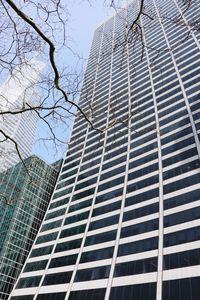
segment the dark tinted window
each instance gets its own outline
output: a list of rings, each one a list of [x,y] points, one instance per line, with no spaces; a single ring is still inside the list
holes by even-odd
[[[158,183],[159,179],[158,175],[153,176],[148,178],[135,183],[128,185],[127,190],[128,193],[131,192],[141,189],[154,184],[157,183]]]
[[[87,246],[95,244],[102,243],[113,240],[116,238],[116,230],[112,230],[112,231],[102,233],[90,236],[87,236],[85,243],[85,246]]]
[[[163,191],[164,189],[164,194],[165,194],[181,189],[186,187],[187,186],[191,186],[196,184],[200,182],[200,174],[194,174],[182,179],[174,181],[174,182],[164,185]]]
[[[80,209],[85,208],[91,205],[92,201],[92,199],[88,199],[90,200],[83,201],[77,204],[71,205],[69,209],[69,212],[72,212]]]
[[[64,224],[65,225],[69,224],[83,220],[87,218],[89,214],[89,211],[84,212],[79,214],[76,214],[72,216],[66,218]]]
[[[64,293],[60,293],[44,294],[39,294],[36,299],[37,300],[64,300],[66,295],[65,291]]]
[[[46,242],[54,240],[57,238],[58,232],[55,232],[51,233],[41,236],[38,237],[35,244],[45,243]]]
[[[137,224],[125,227],[124,226],[121,230],[121,238],[122,238],[139,234],[146,232],[152,231],[158,229],[159,223],[158,219],[154,220],[152,220]]]
[[[76,239],[78,240],[74,240],[61,243],[58,243],[55,249],[55,252],[60,252],[73,249],[76,249],[80,247],[82,240],[83,239]]]
[[[180,300],[199,300],[199,291],[200,281],[200,277],[192,277],[194,278],[178,279],[180,280],[164,281],[163,284],[163,293],[162,300],[171,300],[175,299]]]
[[[120,215],[116,215],[106,218],[101,219],[96,221],[91,222],[89,227],[89,231],[101,228],[102,227],[104,227],[116,224],[117,222],[118,224],[119,216]]]
[[[61,256],[63,257],[52,258],[50,264],[49,268],[54,268],[64,266],[71,265],[75,264],[76,260],[78,254],[73,254],[75,255]]]
[[[30,262],[32,263],[27,263],[25,267],[23,272],[29,272],[39,270],[41,270],[45,268],[47,264],[48,260],[38,260],[40,261]]]
[[[120,209],[121,205],[121,201],[117,201],[117,202],[112,203],[105,206],[99,207],[100,208],[95,208],[93,211],[92,217],[98,216],[98,215],[113,211],[119,209]]]
[[[34,287],[38,286],[42,277],[43,276],[33,276],[35,277],[20,278],[20,279],[16,287],[16,289],[26,288],[30,287]]]
[[[70,293],[69,300],[104,300],[105,292],[107,290],[103,289],[92,289],[90,290],[73,291]]]
[[[199,168],[200,164],[199,159],[197,160],[195,160],[191,162],[185,164],[181,164],[181,165],[177,167],[164,172],[163,173],[163,180],[166,180],[173,177],[177,176],[195,169]]]
[[[68,203],[69,201],[69,197],[65,198],[61,200],[51,203],[50,208],[51,209],[61,206]]]
[[[181,205],[195,201],[200,200],[200,190],[196,190],[194,191],[193,191],[183,194],[167,199],[164,202],[164,209],[168,209]]]
[[[132,196],[126,198],[125,205],[125,206],[129,206],[140,202],[155,198],[159,196],[159,190],[157,187],[156,189],[148,190],[147,192],[143,192],[143,193]]]
[[[116,197],[121,196],[123,192],[123,188],[119,188],[121,189],[116,189],[110,192],[100,195],[97,196],[95,202],[97,204],[107,200],[112,199]]]
[[[66,210],[66,208],[65,208],[52,212],[48,213],[46,216],[45,220],[48,220],[59,216],[64,215],[64,214]]]
[[[196,207],[191,209],[185,210],[180,212],[165,216],[164,219],[164,225],[165,227],[172,226],[177,224],[186,222],[198,219],[200,218],[200,207]]]
[[[57,273],[45,275],[42,285],[44,286],[45,285],[53,285],[58,284],[69,283],[72,275],[72,272],[64,272],[62,273]]]
[[[79,270],[76,272],[75,281],[76,282],[87,281],[100,279],[109,278],[110,266],[103,266],[101,267],[90,268],[88,269]]]
[[[53,248],[53,245],[50,245],[50,246],[34,249],[32,251],[30,257],[35,257],[45,255],[50,254]]]
[[[130,254],[142,252],[152,250],[157,249],[158,245],[158,237],[152,237],[154,238],[150,238],[143,240],[133,242],[119,245],[118,252],[118,256],[128,255]]]
[[[131,275],[144,273],[155,272],[157,271],[157,257],[156,257],[151,258],[129,262],[121,263],[115,265],[114,277],[127,276]]]
[[[49,223],[42,225],[41,232],[56,228],[60,226],[62,222],[62,218],[61,220],[59,220]]]
[[[180,252],[167,255],[164,256],[164,268],[165,270],[170,269],[186,267],[190,266],[199,265],[200,263],[200,249],[193,249],[195,250],[191,250]]]
[[[111,290],[109,300],[127,300],[131,299],[138,300],[155,300],[156,298],[156,283],[147,283],[138,285],[133,285],[114,287]],[[167,297],[166,300],[168,300]]]
[[[132,210],[125,212],[123,216],[123,221],[133,220],[134,219],[145,216],[145,215],[152,214],[158,212],[159,208],[159,204],[158,202],[150,205],[145,206]]]
[[[106,248],[84,252],[82,253],[80,263],[86,263],[84,262],[94,261],[98,260],[111,258],[113,254],[113,247],[108,247],[110,248]]]
[[[195,228],[191,228],[175,232],[167,234],[164,235],[164,247],[172,246],[174,245],[181,244],[198,240],[200,240],[200,227],[193,227]]]
[[[84,225],[81,225],[74,227],[62,230],[60,236],[60,238],[66,237],[82,233],[84,232],[86,225],[87,224],[82,224]]]

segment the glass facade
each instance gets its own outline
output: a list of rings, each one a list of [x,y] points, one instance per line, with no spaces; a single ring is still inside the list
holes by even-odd
[[[24,160],[27,170],[25,168],[22,162],[0,174],[0,233],[1,231],[0,240],[0,299],[4,300],[7,299],[21,271],[37,233],[41,224],[43,218],[48,206],[49,201],[55,185],[58,172],[58,165],[53,167],[47,164],[36,156],[32,156]],[[38,270],[43,269],[45,261],[41,261],[40,267],[38,265]],[[32,266],[27,265],[25,270],[30,271]],[[30,283],[33,284],[34,280]]]
[[[41,80],[41,74],[45,64],[35,59],[32,59],[28,61],[24,61],[13,69],[11,73],[8,72],[9,76],[5,79],[2,78],[0,88],[0,110],[3,112],[16,112],[22,110],[26,104],[36,108],[41,101],[40,91],[37,87],[37,82]],[[37,113],[33,110],[28,111],[23,111],[23,113],[13,114],[8,113],[0,115],[0,137],[1,141],[0,146],[0,173],[5,171],[20,162],[20,158],[12,141],[6,138],[7,135],[16,142],[22,158],[25,159],[31,156],[34,143],[38,117]]]
[[[32,299],[54,299],[77,300],[81,299],[116,300],[132,299],[137,300],[199,300],[198,287],[200,283],[199,251],[200,247],[200,141],[200,33],[194,21],[200,18],[200,1],[190,1],[189,8],[184,0],[145,0],[144,12],[133,27],[133,21],[137,18],[138,10],[137,0],[131,3],[96,29],[88,61],[79,104],[93,119],[93,129],[84,119],[79,112],[76,118],[69,147],[50,205],[35,243],[17,285],[10,300]]]

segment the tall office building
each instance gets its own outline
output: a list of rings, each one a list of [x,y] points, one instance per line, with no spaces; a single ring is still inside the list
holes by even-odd
[[[137,20],[137,25],[132,26],[138,12],[138,4],[136,0],[96,29],[89,58],[79,104],[86,110],[92,109],[94,120],[94,126],[100,129],[108,128],[102,133],[91,128],[80,116],[76,119],[69,148],[47,213],[24,269],[12,295],[11,300],[109,300],[198,300],[200,281],[200,181],[200,51],[198,23],[200,15],[200,1],[162,0],[146,0],[144,4],[144,13]]]
[[[7,135],[0,133],[0,172],[2,172],[13,166],[19,162],[20,158],[17,152],[13,141],[5,138],[8,136],[15,141],[18,145],[19,150],[24,160],[32,154],[32,149],[34,141],[37,122],[38,117],[36,113],[32,111],[29,111],[24,113],[0,115],[0,130],[2,131]],[[44,67],[43,63],[33,59],[28,62],[24,62],[22,65],[18,66],[2,85],[0,87],[0,112],[10,111],[11,112],[21,110],[28,105],[33,106],[38,104],[40,100],[39,94],[35,86],[39,78]]]
[[[0,259],[0,299],[3,300],[7,299],[21,271],[40,226],[48,205],[57,178],[58,172],[55,168],[47,164],[36,156],[32,156],[23,161],[29,170],[29,174],[22,163],[22,162],[0,174]]]

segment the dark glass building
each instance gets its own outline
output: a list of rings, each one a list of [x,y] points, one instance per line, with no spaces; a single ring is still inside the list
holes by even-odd
[[[31,156],[22,162],[0,174],[0,299],[2,300],[7,299],[21,271],[40,226],[43,218],[48,206],[49,201],[55,185],[58,172],[55,168],[47,164],[36,156]],[[27,170],[24,166],[25,163]]]
[[[86,123],[79,112],[75,122],[68,152],[64,161],[56,188],[42,226],[20,278],[13,292],[11,300],[128,300],[199,300],[200,282],[200,87],[200,34],[198,22],[200,18],[200,1],[164,0],[145,0],[143,14],[138,18],[138,4],[135,0],[96,29],[89,58],[79,104],[90,115],[96,130]]]

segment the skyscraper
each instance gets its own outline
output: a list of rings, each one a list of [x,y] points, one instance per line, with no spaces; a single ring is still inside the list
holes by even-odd
[[[24,160],[29,173],[28,174],[22,162],[0,174],[0,250],[0,299],[4,300],[7,299],[22,268],[38,231],[47,208],[57,178],[58,172],[55,168],[47,164],[36,156],[32,156]]]
[[[130,3],[127,9],[122,10],[96,29],[89,58],[79,104],[94,117],[93,126],[101,130],[95,130],[78,115],[75,122],[69,148],[47,213],[24,269],[12,295],[11,300],[109,300],[199,300],[200,272],[200,148],[199,142],[200,134],[200,33],[197,25],[200,15],[200,1],[163,0],[149,0],[144,3],[143,14],[137,18],[139,6],[137,0]]]
[[[12,140],[6,139],[5,134],[17,143],[20,153],[23,159],[29,157],[32,153],[32,147],[33,147],[37,118],[37,114],[33,111],[29,111],[21,114],[12,114],[0,115],[0,137],[0,173],[19,162],[20,158],[16,150],[15,145]],[[28,62],[24,62],[22,65],[18,66],[2,85],[0,87],[0,112],[11,111],[9,112],[19,111],[25,107],[27,107],[27,103],[31,106],[37,105],[40,101],[40,97],[35,85],[39,79],[41,72],[44,67],[43,63],[33,59]]]

